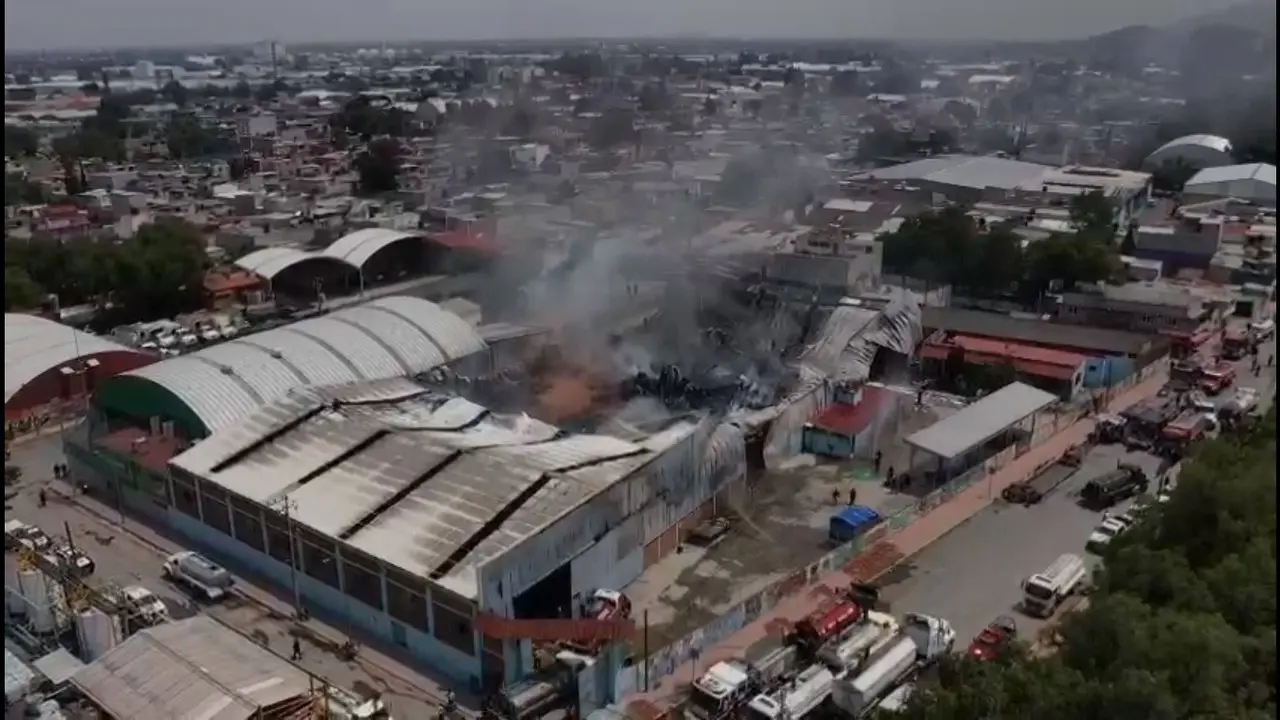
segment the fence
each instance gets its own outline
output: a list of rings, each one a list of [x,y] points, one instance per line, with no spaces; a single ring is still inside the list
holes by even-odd
[[[928,494],[915,503],[885,518],[872,530],[848,543],[836,548],[818,560],[778,581],[761,592],[744,600],[716,619],[679,640],[653,653],[645,660],[618,672],[614,687],[616,699],[655,688],[678,668],[701,657],[704,652],[772,610],[782,599],[811,584],[832,571],[845,566],[861,553],[889,535],[908,526],[924,515],[946,503],[956,495],[998,472],[1019,456],[1070,426],[1092,410],[1095,403],[1091,401],[1071,406],[1061,406],[1041,414],[1036,420],[1052,431],[1042,434],[1037,432],[1028,446],[1008,448]],[[1112,388],[1098,392],[1093,397],[1104,401],[1121,394],[1167,369],[1166,362],[1151,365]],[[1031,475],[1043,469],[1038,467]]]
[[[711,622],[652,654],[644,661],[618,671],[614,688],[616,699],[655,688],[682,666],[701,657],[703,652],[755,621],[775,608],[780,601],[832,572],[849,564],[862,552],[950,500],[954,496],[998,470],[1015,457],[1011,448],[910,505],[885,518],[874,528],[850,542],[836,548],[819,559],[781,579],[760,592],[745,599]],[[693,678],[680,678],[676,681],[692,681]]]

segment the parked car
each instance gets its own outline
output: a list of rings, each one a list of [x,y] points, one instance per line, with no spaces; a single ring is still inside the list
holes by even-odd
[[[1127,531],[1132,526],[1132,517],[1127,515],[1107,516],[1094,530],[1090,535],[1086,543],[1086,550],[1095,554],[1099,554],[1105,550],[1115,538]]]

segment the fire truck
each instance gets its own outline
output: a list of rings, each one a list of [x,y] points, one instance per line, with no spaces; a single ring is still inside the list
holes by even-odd
[[[1249,352],[1251,348],[1251,339],[1248,333],[1242,329],[1233,328],[1224,333],[1222,341],[1222,353],[1225,358],[1231,360],[1238,360],[1246,356]]]
[[[1233,366],[1226,362],[1221,362],[1210,368],[1202,369],[1198,383],[1201,390],[1211,396],[1216,396],[1234,384],[1236,372]]]

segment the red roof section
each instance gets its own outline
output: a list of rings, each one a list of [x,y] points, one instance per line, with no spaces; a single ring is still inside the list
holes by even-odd
[[[928,342],[922,349],[923,358],[944,359],[957,350],[964,352],[964,362],[974,364],[993,364],[1002,362],[1012,364],[1018,372],[1032,376],[1061,380],[1070,379],[1080,367],[1088,361],[1088,355],[1019,342],[997,340],[961,334],[949,334],[941,340]]]
[[[813,421],[813,425],[827,431],[847,437],[855,436],[871,425],[877,411],[882,404],[887,391],[877,387],[862,387],[861,401],[856,404],[833,404]]]
[[[432,241],[449,249],[470,251],[488,254],[497,254],[500,250],[487,234],[478,232],[470,233],[463,231],[447,231],[445,232],[429,234],[428,238]]]

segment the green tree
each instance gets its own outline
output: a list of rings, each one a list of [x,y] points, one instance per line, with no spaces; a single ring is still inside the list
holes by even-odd
[[[1040,660],[1015,652],[999,662],[978,664],[964,658],[944,661],[937,680],[916,693],[903,717],[912,720],[970,720],[974,718],[1011,718],[1081,720],[1152,719],[1259,720],[1276,717],[1276,416],[1274,408],[1257,428],[1203,443],[1186,462],[1170,502],[1145,510],[1135,528],[1108,548],[1088,608],[1062,618],[1058,653]]]
[[[49,199],[48,194],[41,185],[37,184],[18,174],[7,174],[5,181],[5,206],[38,205],[47,203]]]
[[[369,195],[398,191],[398,178],[401,166],[400,146],[398,141],[392,138],[381,138],[372,141],[356,159],[355,164],[359,177],[359,189],[362,194]]]
[[[198,229],[180,220],[166,218],[142,226],[134,236],[125,240],[110,238],[83,241],[65,245],[47,237],[37,237],[29,240],[7,239],[5,245],[6,285],[13,281],[16,298],[23,285],[22,276],[11,271],[21,271],[40,291],[55,294],[63,305],[94,303],[105,306],[110,300],[112,311],[103,314],[101,320],[107,327],[124,322],[165,318],[196,309],[202,304],[203,276],[207,262],[206,243]]]
[[[23,268],[6,265],[5,270],[5,312],[35,308],[43,300],[44,293]]]
[[[1069,204],[1070,221],[1077,232],[1104,237],[1109,237],[1115,233],[1115,209],[1104,193],[1095,190],[1072,197]]]
[[[181,109],[187,106],[189,99],[189,92],[185,86],[176,80],[171,80],[163,86],[160,92],[161,96]]]
[[[1056,234],[1044,239],[1030,244],[1025,253],[1026,274],[1023,289],[1027,298],[1034,297],[1052,289],[1069,290],[1083,283],[1094,283],[1108,280],[1116,276],[1120,269],[1118,255],[1109,237],[1081,234]]]
[[[215,156],[228,157],[234,154],[236,150],[234,142],[229,136],[201,123],[193,114],[175,114],[165,129],[165,138],[170,157],[177,159],[207,158]]]
[[[24,127],[5,125],[5,157],[15,158],[36,155],[39,149],[39,140],[35,133]]]

